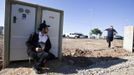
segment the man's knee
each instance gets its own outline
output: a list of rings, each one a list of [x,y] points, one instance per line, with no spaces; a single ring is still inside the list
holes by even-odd
[[[37,59],[37,53],[32,51],[30,53],[29,51],[29,56],[33,58],[33,59]]]
[[[43,52],[42,55],[43,57],[47,57],[48,55],[48,53],[47,52]]]
[[[47,60],[51,60],[56,58],[52,53],[48,53]]]

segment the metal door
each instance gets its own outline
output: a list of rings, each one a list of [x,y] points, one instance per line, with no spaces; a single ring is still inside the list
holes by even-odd
[[[17,4],[12,4],[11,17],[11,28],[10,32],[11,30],[10,35],[10,61],[19,60],[23,60],[27,59],[26,47],[25,43],[31,33],[34,32],[35,26],[35,20],[36,8],[28,6]]]
[[[50,25],[52,27],[49,27],[49,34],[48,32],[52,46],[51,50],[49,51],[51,52],[57,57],[58,57],[59,49],[59,33],[60,19],[60,12],[57,12],[49,10],[43,10],[42,13],[42,23],[44,19],[46,22],[46,24]]]

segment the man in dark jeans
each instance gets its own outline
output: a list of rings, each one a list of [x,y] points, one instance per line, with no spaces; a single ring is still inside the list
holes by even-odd
[[[36,73],[39,74],[41,73],[42,69],[42,67],[44,60],[54,59],[56,57],[51,53],[49,51],[51,48],[51,43],[47,33],[48,33],[48,27],[50,27],[48,24],[47,26],[45,21],[42,23],[41,23],[38,30],[39,30],[39,32],[35,32],[35,33],[30,35],[29,39],[27,40],[26,44],[28,48],[27,52],[30,57],[32,57],[35,62],[33,67]]]
[[[114,26],[110,26],[110,28],[104,30],[108,32],[107,34],[107,38],[106,39],[108,43],[108,47],[110,48],[111,47],[111,43],[113,40],[114,34],[118,32],[112,27]]]

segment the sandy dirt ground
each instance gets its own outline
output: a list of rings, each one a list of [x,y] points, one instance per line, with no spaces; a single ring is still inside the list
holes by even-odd
[[[74,55],[74,53],[76,54],[78,53],[79,55],[81,51],[82,52],[84,52],[80,54],[83,54],[84,56],[86,56],[84,55],[97,57],[100,56],[98,57],[103,56],[110,56],[114,57],[116,56],[127,55],[127,53],[123,48],[122,50],[123,41],[121,40],[114,40],[112,43],[112,47],[110,48],[107,47],[107,42],[104,40],[87,39],[86,39],[64,39],[63,42],[63,54],[68,55],[70,54],[68,53],[72,53],[69,55]]]
[[[40,75],[63,75],[67,74],[72,75],[120,75],[134,75],[134,54],[129,52],[128,52],[122,48],[123,42],[122,40],[114,40],[112,44],[112,48],[108,48],[107,45],[106,41],[104,40],[98,39],[100,40],[90,39],[70,39],[64,38],[63,41],[62,52],[63,56],[61,61],[57,60],[53,60],[49,61],[45,64],[43,68],[44,70],[43,74]],[[8,68],[3,69],[0,71],[0,75],[36,75],[32,68],[32,66],[33,62],[29,63],[28,61],[20,61],[18,62],[13,62],[10,64]]]

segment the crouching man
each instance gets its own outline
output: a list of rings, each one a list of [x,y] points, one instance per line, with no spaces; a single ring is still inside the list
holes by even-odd
[[[27,42],[26,43],[26,44],[28,48],[27,52],[30,57],[32,57],[35,62],[33,66],[34,69],[37,74],[40,74],[42,71],[42,66],[45,60],[55,59],[54,58],[56,57],[51,53],[49,51],[51,48],[51,43],[47,33],[48,33],[48,27],[50,27],[48,24],[47,26],[45,21],[41,24],[40,25],[38,29],[40,31],[33,33],[35,34],[31,34]]]

